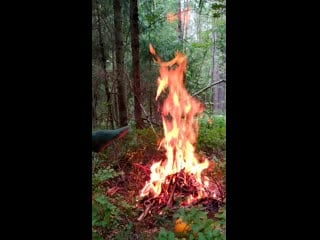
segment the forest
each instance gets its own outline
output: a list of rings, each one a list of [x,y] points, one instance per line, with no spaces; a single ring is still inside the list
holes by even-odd
[[[93,138],[96,144],[92,153],[92,240],[110,239],[226,239],[226,43],[226,0],[166,0],[92,0],[92,124]]]

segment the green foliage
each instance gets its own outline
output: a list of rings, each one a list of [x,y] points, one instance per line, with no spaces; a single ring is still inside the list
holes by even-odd
[[[114,169],[109,166],[108,166],[104,169],[100,169],[97,171],[98,172],[93,174],[92,183],[94,187],[98,186],[98,185],[103,183],[109,179],[111,179],[118,176],[124,174],[121,172],[116,172]]]
[[[118,240],[131,239],[132,232],[133,228],[133,224],[134,223],[130,222],[123,228],[125,229],[123,229],[116,235],[115,240]]]
[[[222,16],[224,14],[225,14],[226,9],[226,5],[225,0],[220,0],[213,2],[211,7],[212,7],[213,12],[213,16],[214,18],[218,18]]]
[[[160,232],[157,238],[157,240],[174,240],[178,238],[175,238],[175,234],[171,231],[168,231],[162,227],[160,227]]]
[[[103,190],[102,184],[109,180],[110,180],[118,176],[124,174],[121,172],[117,172],[109,166],[104,168],[100,168],[95,172],[93,172],[92,181],[93,188],[92,207],[92,236],[94,240],[104,239],[105,231],[118,227],[121,220],[121,213],[120,208],[113,203],[111,198],[107,197],[105,194],[105,190]],[[99,155],[95,155],[96,162]]]
[[[198,140],[197,145],[200,150],[206,151],[210,151],[210,149],[218,149],[223,151],[226,150],[226,118],[223,116],[215,116],[212,118],[205,118],[200,120],[200,125],[199,136]]]
[[[133,212],[134,206],[129,204],[122,198],[117,196],[110,198],[103,194],[99,193],[94,195],[93,199],[92,210],[92,224],[93,240],[104,239],[103,236],[110,235],[110,230],[120,229],[115,235],[115,239],[119,239],[120,240],[125,239],[129,239],[133,229],[133,222],[123,225],[124,221],[129,217],[136,217],[134,210]]]
[[[146,128],[142,129],[137,129],[129,133],[128,139],[129,144],[128,149],[132,151],[133,151],[139,148],[144,147],[151,148],[155,148],[157,145],[158,136],[153,132],[152,128]]]
[[[101,189],[100,185],[106,181],[122,174],[117,172],[109,166],[104,169],[99,169],[95,174],[94,172],[92,180],[93,188],[92,211],[92,231],[94,240],[98,240],[103,239],[104,231],[118,226],[118,224],[120,221],[120,211],[118,207],[114,205]]]
[[[179,40],[178,19],[169,22],[166,14],[178,14],[178,2],[173,0],[165,1],[138,1],[140,56],[140,65],[142,93],[141,103],[146,109],[149,115],[153,117],[156,110],[150,98],[154,99],[156,81],[158,74],[158,66],[152,62],[152,58],[149,49],[149,42],[153,44],[161,57],[165,60],[171,60],[177,50],[182,51],[187,54],[189,61],[186,84],[191,93],[203,88],[212,81],[213,53],[214,42],[212,33],[216,33],[216,60],[214,64],[218,64],[219,73],[225,78],[226,24],[225,14],[226,6],[225,0],[203,1],[189,1],[181,6],[182,8],[191,7],[192,11],[188,24],[182,21],[183,42]],[[93,120],[98,127],[113,128],[120,124],[116,121],[117,105],[113,95],[109,99],[106,95],[106,88],[113,94],[115,87],[115,58],[114,25],[112,1],[94,1],[92,11],[92,71],[93,103],[95,115]],[[134,119],[134,96],[129,82],[133,65],[131,53],[130,16],[129,11],[130,7],[128,1],[122,1],[123,28],[124,62],[125,87],[128,89],[126,99],[128,106],[128,119]],[[100,39],[103,43],[106,62],[107,77],[103,76],[102,57]],[[212,91],[208,90],[199,96],[204,103],[212,100]],[[110,118],[114,119],[113,125],[110,122]],[[113,111],[113,118],[109,113]],[[148,110],[153,111],[150,115]]]
[[[207,216],[207,212],[204,211],[202,207],[198,208],[194,207],[191,208],[182,208],[177,211],[173,216],[175,220],[181,218],[185,222],[191,225],[191,231],[186,234],[182,235],[166,229],[162,227],[160,229],[159,235],[157,236],[157,240],[173,239],[182,239],[195,240],[193,239],[202,240],[226,240],[225,230],[226,218],[225,212],[225,208],[220,208],[214,219],[209,219]]]
[[[105,239],[101,236],[100,235],[98,231],[94,229],[93,228],[92,235],[92,239],[95,240],[103,240]]]
[[[172,218],[167,216],[172,216],[174,214],[174,210],[171,209],[173,208],[168,207],[164,207],[161,214],[158,214],[154,216],[154,223],[159,226],[170,226],[172,222]]]
[[[115,194],[111,196],[106,194],[108,188],[112,187],[114,181],[118,181],[116,178],[125,174],[121,171],[116,171],[113,165],[97,164],[97,167],[93,169],[92,180],[92,240],[119,239],[132,239],[130,237],[133,230],[133,223],[127,220],[130,218],[136,218],[138,213],[134,210],[135,206],[127,201],[126,196]],[[95,163],[104,163],[105,153],[93,154]]]
[[[116,227],[120,219],[119,216],[120,212],[118,208],[110,202],[110,201],[105,195],[101,194],[97,194],[93,199],[92,210],[92,226],[95,227],[102,227],[107,229],[111,229],[114,227]]]
[[[124,158],[126,154],[127,150],[127,145],[126,147],[127,139],[129,134],[122,139],[115,141],[102,152],[98,154],[99,158],[98,156],[99,160],[97,162],[96,160],[96,165],[98,165],[102,163],[108,163],[109,166],[112,166],[118,164],[119,160]]]
[[[220,229],[224,232],[225,232],[226,224],[226,208],[224,207],[222,208],[220,208],[219,211],[215,216],[215,217],[217,220],[214,225],[214,229]]]
[[[198,235],[199,239],[213,239],[211,238],[204,238],[207,237],[212,237],[212,230],[213,220],[207,218],[207,213],[197,208],[186,209],[182,208],[174,215],[174,218],[182,218],[183,221],[192,224],[192,231],[190,235],[189,239],[195,239]]]
[[[136,206],[133,204],[128,204],[127,201],[128,200],[125,196],[119,195],[121,196],[114,196],[114,201],[117,206],[121,211],[121,216],[125,218],[126,217],[137,217],[138,213],[136,210]]]

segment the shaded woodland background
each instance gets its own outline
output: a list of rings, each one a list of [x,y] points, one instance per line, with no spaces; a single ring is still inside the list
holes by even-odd
[[[150,42],[157,50],[159,55],[166,61],[172,59],[176,51],[182,51],[187,55],[189,62],[186,78],[187,87],[190,93],[195,95],[206,104],[206,111],[207,115],[220,114],[225,114],[225,103],[226,95],[225,90],[226,68],[226,28],[225,1],[187,0],[170,0],[166,1],[146,0],[132,0],[128,1],[116,0],[93,0],[92,5],[92,129],[103,128],[112,129],[126,125],[134,126],[139,129],[152,125],[161,126],[161,120],[155,96],[157,86],[158,66],[153,60],[149,50]],[[212,84],[224,80],[220,83],[212,86]]]

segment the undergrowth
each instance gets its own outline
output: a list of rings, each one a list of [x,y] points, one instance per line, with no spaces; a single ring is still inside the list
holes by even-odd
[[[138,196],[139,192],[139,178],[142,183],[141,177],[146,174],[142,172],[132,173],[135,162],[143,166],[155,160],[155,153],[159,153],[158,144],[163,136],[162,129],[156,129],[156,134],[151,127],[139,130],[133,130],[124,138],[114,143],[102,153],[93,153],[92,190],[92,240],[99,240],[114,239],[118,240],[125,239],[131,240],[136,239],[170,240],[181,239],[195,239],[204,240],[209,239],[220,240],[224,240],[226,231],[225,226],[226,219],[225,212],[225,206],[219,208],[219,212],[214,215],[209,217],[207,213],[201,206],[188,208],[181,208],[177,209],[167,208],[162,209],[162,214],[157,214],[148,218],[148,225],[144,222],[136,222],[140,213],[136,207],[134,198]],[[214,116],[200,119],[199,137],[196,146],[197,151],[206,153],[210,160],[216,162],[215,167],[215,171],[208,177],[218,179],[224,182],[226,161],[225,160],[225,154],[218,154],[226,152],[226,120],[224,116]],[[180,233],[175,232],[176,222],[179,218],[190,227],[189,231]],[[112,189],[117,187],[120,189],[113,194],[108,194]],[[136,187],[133,189],[128,190],[129,185]],[[132,176],[138,177],[133,180]]]
[[[196,239],[201,240],[226,240],[226,216],[225,207],[219,209],[219,212],[212,219],[208,218],[207,214],[204,210],[202,206],[198,207],[184,208],[180,208],[173,216],[173,227],[168,230],[162,227],[161,226],[159,234],[156,239],[159,240],[166,240],[185,239],[192,240]],[[185,228],[181,230],[181,224]]]
[[[226,149],[226,120],[225,116],[214,116],[209,118],[207,117],[204,118],[199,121],[200,125],[199,134],[197,144],[198,149],[202,150],[207,152],[216,149],[223,151],[227,150]]]

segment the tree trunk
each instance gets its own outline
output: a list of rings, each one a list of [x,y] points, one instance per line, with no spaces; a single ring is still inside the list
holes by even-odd
[[[213,49],[213,60],[212,77],[212,82],[218,82],[219,80],[218,68],[218,64],[216,60],[216,32],[214,32],[213,35],[213,44],[214,42]],[[220,111],[219,93],[219,91],[220,85],[218,84],[213,87],[213,102],[214,104],[213,109],[216,114]]]
[[[134,114],[136,123],[136,127],[140,129],[143,128],[142,111],[141,112],[140,102],[142,105],[141,98],[140,76],[139,49],[139,36],[138,13],[138,7],[137,0],[130,0],[130,8],[131,30],[131,45],[132,53],[133,75],[133,82],[134,104]]]
[[[217,78],[216,71],[217,65],[215,57],[216,57],[216,49],[217,51],[216,42],[216,33],[215,30],[212,34],[213,45],[212,54],[212,83],[213,83],[217,81],[216,76]],[[212,87],[213,93],[213,101],[212,112],[214,112],[214,113],[218,110],[219,106],[218,99],[218,87],[220,87],[216,85]]]
[[[97,103],[97,96],[95,92],[92,95],[92,127],[94,130],[97,126],[97,115],[96,111]]]
[[[111,96],[113,105],[113,115],[114,119],[113,119],[116,126],[119,126],[119,117],[118,106],[117,91],[116,86],[117,88],[116,77],[116,63],[115,48],[115,44],[113,44],[112,47],[112,81],[111,92]]]
[[[110,129],[114,129],[113,113],[112,108],[112,101],[111,94],[109,90],[108,80],[107,73],[105,76],[105,89],[107,101],[107,105],[108,113],[107,113],[109,125],[112,128]]]
[[[181,9],[181,4],[180,0],[178,0],[178,9],[177,13],[178,19],[178,37],[182,45],[183,41],[183,37],[182,24]]]
[[[119,120],[120,122],[119,121],[120,126],[124,126],[128,124],[127,110],[126,101],[125,85],[124,76],[124,53],[123,38],[122,25],[121,4],[121,0],[113,0],[114,16],[115,43],[116,51],[116,76],[118,95]]]
[[[149,94],[149,117],[152,122],[153,115],[152,111],[152,107],[153,99],[151,94]]]
[[[184,21],[183,19],[184,25],[184,34],[183,32],[184,36],[183,39],[187,39],[188,35],[187,37],[188,30],[189,20],[191,13],[189,6],[189,1],[187,0],[185,1],[184,2],[184,10],[186,11],[184,15],[183,14],[184,18]]]
[[[101,18],[101,14],[100,14],[98,1],[96,0],[96,4],[97,20],[98,27],[99,45],[100,57],[101,65],[103,69],[103,76],[105,84],[105,90],[107,102],[107,123],[108,121],[110,125],[108,127],[114,128],[113,122],[112,109],[111,100],[111,96],[108,85],[108,81],[106,69],[106,58],[105,49],[102,32]]]

